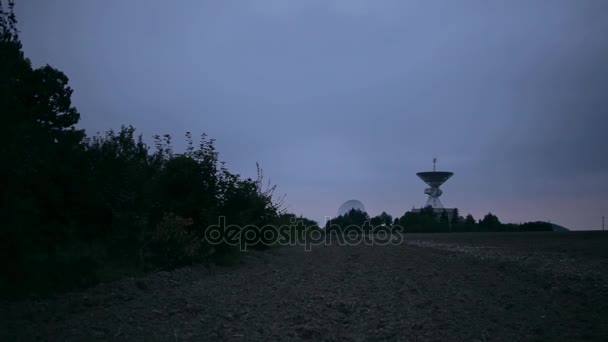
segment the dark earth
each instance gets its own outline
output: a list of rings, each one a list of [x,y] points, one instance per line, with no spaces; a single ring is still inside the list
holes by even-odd
[[[480,233],[405,235],[405,242],[399,245],[320,246],[307,253],[302,246],[286,247],[260,252],[248,252],[239,267],[206,269],[202,265],[99,285],[82,292],[57,295],[53,298],[4,301],[0,309],[3,328],[0,333],[0,340],[56,340],[60,341],[105,340],[179,341],[184,340],[398,340],[437,340],[494,341],[543,340],[547,341],[608,340],[608,232],[584,232],[580,233]]]

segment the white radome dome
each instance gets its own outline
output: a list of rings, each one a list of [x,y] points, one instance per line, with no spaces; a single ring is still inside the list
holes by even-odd
[[[338,211],[338,216],[341,216],[347,213],[352,209],[359,210],[363,212],[365,212],[365,208],[363,204],[360,201],[356,200],[348,200],[341,205]]]

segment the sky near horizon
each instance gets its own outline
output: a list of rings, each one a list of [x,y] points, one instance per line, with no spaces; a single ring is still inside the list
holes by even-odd
[[[456,173],[443,187],[442,203],[479,218],[491,211],[504,222],[547,220],[572,229],[601,229],[601,217],[608,214],[608,0],[497,1],[475,0],[452,1],[274,0],[242,1],[146,1],[17,0],[16,11],[25,53],[37,67],[48,63],[66,73],[74,90],[72,99],[82,116],[79,124],[89,135],[131,124],[150,142],[153,134],[172,133],[177,151],[184,146],[183,132],[206,133],[216,140],[220,156],[232,171],[253,178],[258,161],[280,193],[285,193],[287,209],[319,221],[336,214],[339,206],[348,199],[360,199],[372,216],[385,210],[394,216],[425,203],[424,184],[414,173],[432,169],[432,158],[438,157],[438,169]]]

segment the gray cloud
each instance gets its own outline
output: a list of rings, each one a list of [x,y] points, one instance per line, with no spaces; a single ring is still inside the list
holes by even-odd
[[[444,203],[479,216],[491,210],[507,221],[546,219],[579,229],[595,227],[608,207],[608,163],[605,139],[608,129],[608,68],[608,2],[604,1],[358,1],[180,1],[118,1],[90,2],[86,1],[21,1],[17,7],[25,50],[36,65],[48,63],[67,73],[75,90],[74,100],[82,114],[82,125],[91,133],[131,123],[149,139],[154,134],[168,132],[180,137],[185,131],[204,132],[217,139],[219,153],[233,170],[252,177],[258,160],[284,193],[292,210],[318,219],[333,214],[344,199],[359,198],[373,215],[384,209],[396,215],[425,202],[424,185],[413,174],[431,166],[430,159],[440,157],[439,166],[457,173],[445,186]]]

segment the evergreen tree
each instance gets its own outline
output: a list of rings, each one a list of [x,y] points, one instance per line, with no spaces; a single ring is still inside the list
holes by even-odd
[[[482,231],[500,231],[501,229],[501,224],[497,216],[494,215],[490,213],[489,213],[484,216],[484,217],[479,224]]]
[[[470,214],[468,214],[464,220],[464,231],[476,231],[476,225],[477,225],[476,221],[472,215]]]

